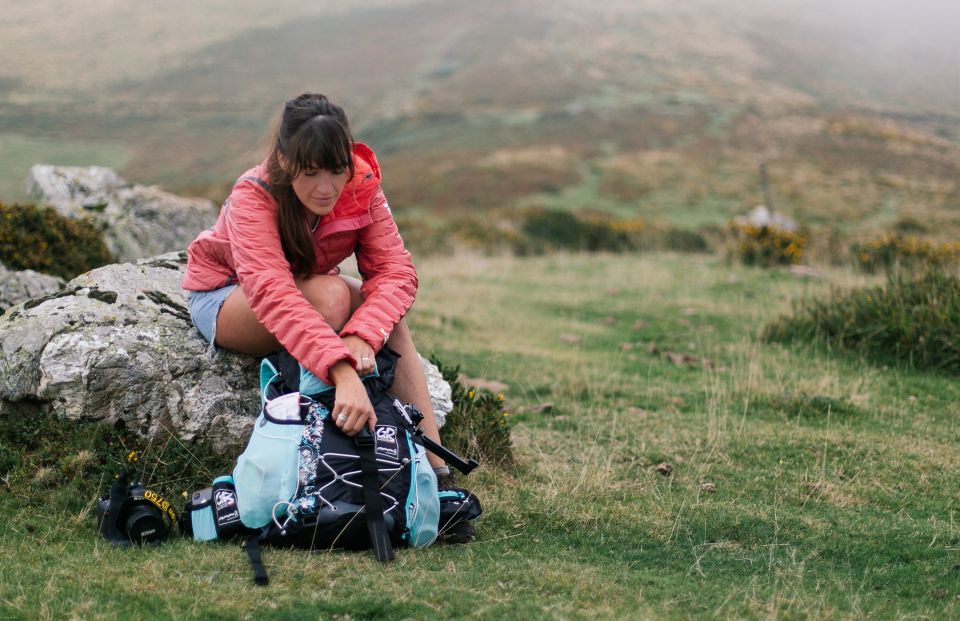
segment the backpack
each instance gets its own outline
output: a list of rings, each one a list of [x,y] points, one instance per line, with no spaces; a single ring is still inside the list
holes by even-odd
[[[393,560],[395,546],[424,547],[434,543],[439,530],[464,520],[474,520],[483,512],[477,499],[467,490],[452,487],[438,492],[436,477],[426,457],[426,447],[466,474],[479,465],[473,460],[466,461],[424,436],[417,425],[423,417],[414,405],[404,404],[389,392],[399,355],[385,346],[377,356],[377,372],[362,379],[377,417],[375,434],[365,430],[352,439],[341,432],[330,417],[335,394],[334,388],[320,381],[283,350],[264,359],[260,367],[261,410],[246,448],[230,476],[218,478],[213,487],[195,493],[184,514],[195,539],[208,540],[247,535],[247,550],[258,584],[268,583],[260,558],[260,544],[311,549],[372,549],[379,561]]]

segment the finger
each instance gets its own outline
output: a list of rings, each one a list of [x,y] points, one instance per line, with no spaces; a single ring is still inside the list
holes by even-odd
[[[351,436],[359,433],[361,429],[369,424],[369,421],[372,417],[372,411],[364,409],[357,412],[355,417],[351,416],[348,426]]]
[[[350,437],[356,436],[359,432],[363,425],[358,416],[357,418],[353,418],[345,424],[342,430],[344,433]]]
[[[349,435],[353,436],[360,432],[360,431],[365,425],[367,419],[366,412],[362,411],[357,412],[355,416],[352,416],[349,422]]]
[[[362,374],[365,375],[370,374],[373,370],[374,365],[371,356],[361,356],[360,361],[362,369]]]
[[[340,429],[345,431],[350,423],[351,414],[348,408],[340,404],[336,404],[333,411],[332,415],[334,418],[335,425]]]

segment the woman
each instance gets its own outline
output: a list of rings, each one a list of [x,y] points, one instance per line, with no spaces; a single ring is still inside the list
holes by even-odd
[[[366,425],[373,431],[376,417],[360,377],[373,371],[375,354],[385,343],[401,355],[392,391],[402,400],[416,404],[424,414],[423,430],[439,443],[439,436],[424,375],[408,328],[402,319],[414,301],[418,280],[409,253],[405,249],[380,186],[380,169],[371,149],[352,140],[345,111],[322,95],[307,93],[287,102],[267,160],[240,177],[223,207],[216,225],[197,236],[188,249],[188,266],[181,286],[189,292],[189,310],[195,325],[210,345],[260,357],[283,347],[319,379],[335,387],[335,404],[331,414],[337,426],[352,437]],[[339,262],[355,253],[364,282],[339,274]],[[451,474],[440,457],[428,454],[442,487]]]

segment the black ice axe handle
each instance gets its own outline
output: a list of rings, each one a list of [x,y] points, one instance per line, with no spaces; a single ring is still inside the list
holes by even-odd
[[[411,432],[415,441],[429,451],[441,458],[449,465],[455,468],[463,474],[467,475],[480,465],[475,459],[465,460],[455,453],[425,435],[422,429],[417,426],[424,416],[414,404],[404,405],[396,398],[393,403],[405,424]]]

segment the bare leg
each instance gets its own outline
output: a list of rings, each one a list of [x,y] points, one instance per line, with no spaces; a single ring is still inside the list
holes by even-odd
[[[395,372],[395,379],[391,390],[402,401],[416,405],[425,416],[421,426],[427,436],[440,443],[440,438],[424,373],[410,331],[405,322],[400,320],[386,343],[401,356]],[[351,314],[362,304],[363,298],[360,288],[361,282],[353,277],[340,276],[349,287],[351,303]],[[427,452],[428,459],[433,467],[444,466],[444,461],[435,455]]]
[[[218,346],[254,356],[262,356],[277,350],[281,347],[276,339],[256,318],[242,289],[238,287],[230,293],[224,302],[217,317],[215,341]],[[319,275],[296,280],[297,284],[306,298],[335,330],[341,329],[348,319],[350,311],[350,293],[343,280],[337,276],[325,275]]]

